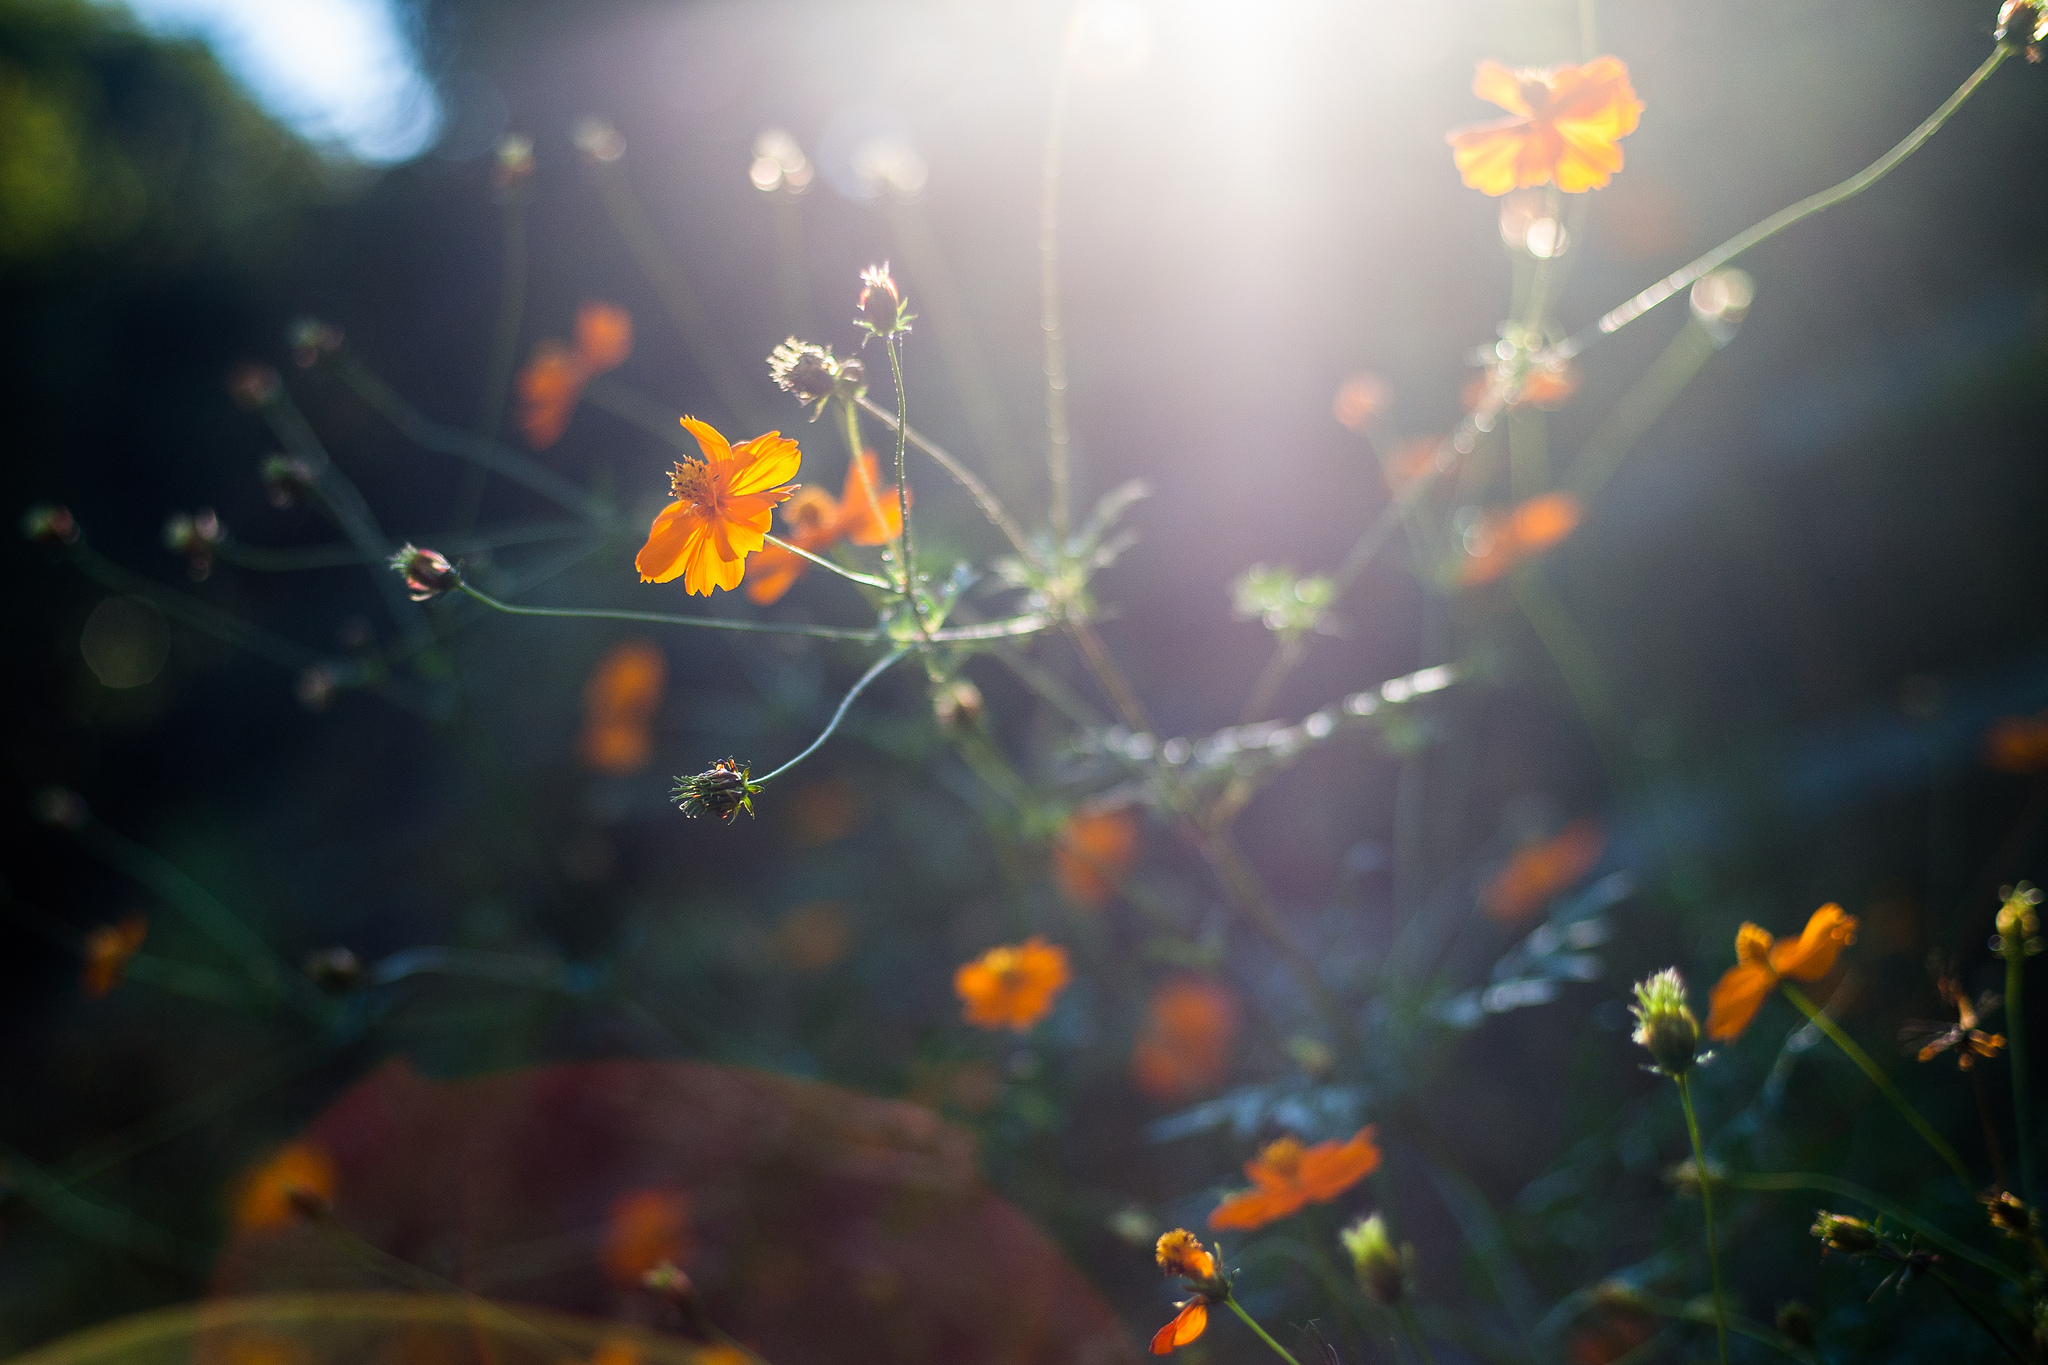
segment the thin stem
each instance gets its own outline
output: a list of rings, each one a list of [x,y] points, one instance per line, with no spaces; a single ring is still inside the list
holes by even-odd
[[[1729,1318],[1730,1330],[1797,1360],[1815,1362],[1819,1358],[1781,1333],[1738,1314]],[[1687,1302],[1672,1301],[1638,1291],[1631,1296],[1631,1303],[1646,1312],[1684,1322],[1703,1323],[1708,1321],[1704,1311]]]
[[[1141,700],[1108,653],[1103,643],[1091,624],[1085,621],[1069,619],[1065,622],[1067,631],[1126,724],[1139,733],[1153,734],[1154,726]]]
[[[1682,1073],[1674,1078],[1679,1092],[1695,1159],[1695,1170],[1699,1182],[1706,1228],[1706,1240],[1712,1283],[1720,1364],[1727,1365],[1727,1309],[1720,1268],[1712,1202],[1712,1181],[1690,1091],[1689,1077]]]
[[[1953,1281],[1937,1268],[1929,1267],[1928,1272],[1948,1293],[1953,1300],[1996,1342],[2004,1353],[2021,1365],[2028,1365],[2026,1358],[1967,1300]]]
[[[496,610],[515,615],[564,618],[621,620],[697,627],[750,633],[794,635],[818,638],[871,642],[878,638],[878,630],[766,623],[710,617],[699,617],[649,612],[595,608],[551,608],[522,606],[504,602],[485,593],[465,581],[460,586],[461,591]]]
[[[1290,1365],[1300,1365],[1293,1356],[1267,1333],[1242,1307],[1233,1296],[1222,1301],[1274,1352]]]
[[[1616,402],[1573,458],[1563,481],[1582,499],[1589,499],[1605,485],[1635,443],[1644,435],[1720,348],[1715,339],[1697,321],[1688,323],[1649,367]]]
[[[856,682],[842,700],[825,728],[811,744],[786,763],[764,776],[750,780],[753,787],[763,786],[801,763],[819,748],[834,732],[855,700],[868,685],[909,652],[908,647],[899,647],[872,665]]]
[[[880,577],[852,570],[792,543],[771,534],[765,537],[765,541],[852,582],[890,592],[896,591],[896,585]]]
[[[1904,1226],[1939,1246],[1949,1253],[2018,1284],[2024,1282],[2024,1277],[2012,1269],[1943,1232],[1905,1207],[1874,1192],[1835,1176],[1821,1173],[1793,1172],[1789,1173],[1729,1173],[1720,1178],[1732,1188],[1762,1192],[1815,1191],[1833,1194],[1855,1201]]]
[[[1058,248],[1059,200],[1062,143],[1070,77],[1070,61],[1063,50],[1054,79],[1042,169],[1040,219],[1041,295],[1041,326],[1043,334],[1048,477],[1050,493],[1050,521],[1055,545],[1063,549],[1068,535],[1071,515],[1070,462],[1064,342],[1059,293]]]
[[[1022,528],[1005,509],[993,491],[956,458],[913,429],[906,429],[902,434],[909,442],[935,461],[968,492],[986,518],[1002,532],[1016,551],[1029,562],[1039,565],[1041,557]],[[893,430],[896,425],[895,417],[863,395],[858,400],[860,408],[868,412]]]
[[[2009,48],[2001,43],[1941,106],[1893,148],[1863,170],[1836,185],[1801,200],[1745,230],[1602,316],[1590,331],[1560,343],[1555,352],[1564,358],[1574,355],[1593,340],[1611,334],[1774,235],[1871,187],[1930,139],[2009,55]]]
[[[1411,1347],[1425,1365],[1436,1365],[1436,1359],[1417,1320],[1413,1306],[1404,1299],[1398,1306],[1397,1315]]]
[[[1967,1169],[1953,1149],[1919,1114],[1865,1052],[1801,991],[1789,982],[1781,981],[1778,986],[1785,997],[1852,1060],[1951,1169],[1966,1188],[1974,1189],[1973,1181]]]
[[[906,462],[906,439],[907,421],[906,392],[895,335],[891,333],[882,337],[889,361],[895,390],[897,407],[895,465],[900,523],[902,590],[905,602],[920,630],[929,638],[922,608],[917,596],[915,555]]]
[[[2022,1000],[2024,945],[2015,943],[2006,945],[2006,983],[2005,1002],[2009,1067],[2014,1091],[2014,1116],[2023,1196],[2030,1205],[2035,1201],[2035,1165],[2031,1134],[2031,1096],[2026,1057]]]

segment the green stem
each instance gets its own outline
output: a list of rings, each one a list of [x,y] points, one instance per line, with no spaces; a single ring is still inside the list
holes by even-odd
[[[1732,1188],[1763,1192],[1779,1192],[1809,1190],[1834,1194],[1857,1202],[1906,1227],[1957,1257],[2018,1284],[2025,1283],[2020,1273],[1949,1236],[1908,1209],[1874,1192],[1837,1177],[1821,1173],[1793,1172],[1789,1173],[1726,1174],[1720,1179]]]
[[[1061,153],[1071,65],[1063,53],[1055,75],[1042,169],[1040,214],[1041,320],[1044,348],[1043,370],[1046,384],[1046,426],[1051,528],[1056,551],[1063,554],[1070,524],[1071,504],[1065,356],[1058,282],[1058,238]]]
[[[777,546],[813,564],[858,584],[892,592],[896,591],[896,585],[883,578],[851,570],[835,562],[771,534],[765,537],[766,542]]]
[[[763,786],[801,763],[819,748],[834,732],[856,699],[867,686],[908,653],[907,647],[899,647],[872,665],[856,682],[842,700],[825,728],[812,743],[785,764],[760,778],[752,779],[751,785],[756,788]]]
[[[870,642],[877,638],[878,632],[872,629],[837,628],[811,625],[790,625],[650,612],[593,608],[546,608],[515,605],[492,597],[465,581],[460,585],[461,591],[495,609],[512,615],[582,619],[605,619],[688,626],[753,633],[792,635]]]
[[[1689,1077],[1682,1073],[1674,1078],[1679,1092],[1695,1159],[1695,1171],[1699,1181],[1706,1227],[1706,1239],[1712,1283],[1720,1364],[1727,1365],[1727,1309],[1720,1267],[1712,1203],[1712,1181],[1690,1091]]]
[[[899,434],[932,459],[970,494],[986,518],[1002,532],[1019,555],[1034,564],[1042,564],[1042,558],[1022,528],[1011,516],[991,489],[952,455],[915,430],[906,427]],[[858,400],[859,405],[893,431],[898,426],[895,417],[875,404],[863,394]],[[854,420],[849,410],[849,421]]]
[[[1413,1306],[1404,1300],[1398,1305],[1397,1314],[1411,1347],[1425,1365],[1436,1365],[1436,1360],[1416,1318]]]
[[[1871,187],[1930,139],[2009,55],[2009,49],[2001,43],[1949,98],[1905,138],[1868,167],[1836,185],[1801,200],[1745,230],[1599,318],[1592,330],[1559,344],[1556,353],[1569,358],[1599,336],[1610,335],[1750,249],[1782,231]]]
[[[1867,1054],[1800,990],[1789,982],[1780,981],[1780,991],[1855,1063],[1951,1169],[1967,1189],[1974,1189],[1974,1184],[1967,1169],[1953,1149],[1917,1112]]]
[[[1234,1298],[1225,1298],[1223,1302],[1273,1351],[1290,1365],[1300,1365],[1293,1356],[1267,1333],[1242,1307]]]
[[[907,418],[906,393],[895,335],[891,334],[882,337],[889,360],[897,399],[895,465],[897,499],[899,503],[902,587],[905,602],[921,632],[929,637],[922,609],[916,594],[915,556],[906,463],[906,446]]]
[[[2005,1002],[2009,1067],[2014,1091],[2014,1116],[2023,1196],[2030,1205],[2035,1201],[2034,1152],[2031,1137],[2031,1098],[2025,1046],[2022,1001],[2024,944],[2005,944],[2007,962]]]

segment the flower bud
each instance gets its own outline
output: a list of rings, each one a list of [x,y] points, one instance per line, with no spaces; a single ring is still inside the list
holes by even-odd
[[[2022,1239],[2032,1236],[2038,1224],[2038,1216],[2035,1210],[2009,1191],[1999,1190],[1980,1196],[1980,1200],[1986,1205],[1988,1218],[1992,1226],[2007,1237]]]
[[[1687,1003],[1685,984],[1676,968],[1669,968],[1635,985],[1636,1005],[1630,1008],[1638,1022],[1632,1039],[1650,1052],[1654,1061],[1653,1070],[1676,1079],[1685,1075],[1698,1061],[1699,1024]]]
[[[315,486],[316,477],[310,465],[298,457],[274,453],[265,459],[260,474],[267,500],[275,508],[283,510],[297,506],[307,501]]]
[[[303,369],[312,368],[323,356],[339,349],[344,339],[342,331],[333,325],[314,318],[307,317],[295,320],[287,333],[296,366]]]
[[[672,798],[687,818],[708,814],[730,822],[743,810],[752,817],[751,798],[760,788],[750,781],[750,767],[730,758],[714,763],[710,769],[698,774],[677,778]]]
[[[1875,1253],[1883,1244],[1877,1233],[1862,1219],[1820,1210],[1810,1232],[1822,1241],[1827,1249],[1854,1256],[1865,1256]]]
[[[1369,1297],[1382,1306],[1396,1306],[1403,1302],[1413,1288],[1415,1252],[1412,1246],[1404,1243],[1397,1249],[1392,1242],[1383,1215],[1377,1213],[1345,1229],[1339,1234],[1341,1243],[1351,1258],[1358,1281]]]
[[[445,557],[430,549],[422,549],[407,543],[391,557],[391,567],[402,576],[415,602],[426,602],[458,588],[462,581],[460,573]]]
[[[909,332],[912,317],[886,262],[878,266],[870,266],[860,274],[862,288],[858,297],[855,324],[872,336],[886,338]]]
[[[2005,0],[1999,9],[1994,36],[2000,44],[2023,51],[2030,62],[2038,62],[2040,58],[2040,45],[2048,40],[2048,9],[2037,0]]]
[[[593,117],[585,117],[577,122],[572,131],[572,140],[580,152],[598,164],[616,162],[623,155],[625,144],[623,137],[615,127],[603,120]]]
[[[535,168],[534,144],[531,138],[521,134],[508,134],[500,140],[496,149],[493,176],[494,187],[503,195],[508,197],[530,180]]]
[[[164,531],[164,543],[168,549],[187,558],[189,576],[195,581],[202,581],[210,575],[215,553],[226,538],[225,530],[212,508],[201,508],[191,514],[176,513],[167,520]]]
[[[949,735],[963,734],[979,726],[985,710],[984,699],[978,688],[966,679],[954,678],[939,686],[933,694],[934,716],[941,730]]]
[[[230,371],[227,384],[230,395],[237,404],[247,410],[256,410],[266,406],[277,397],[281,387],[281,382],[277,373],[271,366],[257,362],[246,362]]]
[[[71,544],[78,539],[79,531],[76,521],[68,508],[61,505],[38,504],[29,508],[23,516],[21,524],[24,536],[33,543],[55,546]]]

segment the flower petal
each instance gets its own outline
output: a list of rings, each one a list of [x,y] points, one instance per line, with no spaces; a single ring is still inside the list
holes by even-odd
[[[1203,1334],[1207,1323],[1207,1303],[1198,1297],[1182,1307],[1179,1313],[1155,1334],[1150,1343],[1150,1352],[1155,1355],[1166,1355],[1179,1346],[1189,1344]]]
[[[696,439],[706,460],[714,462],[731,458],[732,448],[723,436],[711,425],[686,414],[680,419],[681,423]]]
[[[1512,70],[1491,58],[1478,63],[1472,88],[1473,95],[1516,114],[1529,115],[1532,111],[1521,93],[1521,78]]]
[[[1368,1126],[1343,1143],[1327,1142],[1311,1147],[1302,1158],[1299,1183],[1309,1202],[1321,1202],[1334,1199],[1376,1169],[1381,1160],[1381,1153],[1373,1141],[1373,1129]]]
[[[764,545],[746,566],[745,585],[749,599],[759,605],[769,605],[779,600],[808,568],[808,562],[794,552],[775,545]]]
[[[1456,130],[1447,136],[1453,150],[1453,159],[1465,186],[1493,196],[1505,195],[1518,186],[1518,168],[1529,139],[1531,126],[1528,118],[1513,118]]]
[[[729,492],[741,495],[756,493],[787,482],[798,472],[800,453],[797,443],[771,431],[733,448],[732,458],[740,464],[732,473]]]
[[[1212,1230],[1252,1230],[1293,1214],[1307,1202],[1301,1193],[1291,1190],[1266,1188],[1246,1191],[1225,1198],[1209,1216],[1208,1225]]]
[[[1709,1038],[1716,1041],[1731,1041],[1745,1031],[1777,982],[1777,974],[1767,966],[1745,962],[1728,970],[1713,989],[1709,1016],[1706,1027]]]
[[[1854,943],[1858,922],[1855,917],[1846,915],[1838,904],[1829,903],[1814,912],[1799,939],[1778,941],[1770,951],[1770,966],[1781,975],[1808,981],[1817,980],[1832,971],[1842,948]]]
[[[685,560],[695,539],[701,537],[704,519],[694,506],[677,501],[666,506],[652,523],[648,539],[636,556],[635,563],[643,582],[667,582],[682,573]]]

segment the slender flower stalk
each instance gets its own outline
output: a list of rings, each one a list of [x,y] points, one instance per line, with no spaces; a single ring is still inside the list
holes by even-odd
[[[1412,1304],[1404,1301],[1398,1306],[1397,1316],[1412,1349],[1425,1365],[1437,1365],[1436,1358],[1423,1332]]]
[[[2035,1201],[2034,1154],[2031,1135],[2031,1096],[2024,1037],[2023,966],[2026,957],[2039,949],[2037,905],[2043,897],[2040,891],[2024,882],[2004,892],[2004,902],[1997,915],[1995,947],[2006,960],[2005,1010],[2009,1063],[2014,1093],[2014,1121],[2019,1152],[2022,1192],[2029,1204]]]
[[[1705,1059],[1699,1052],[1701,1028],[1688,1003],[1684,979],[1674,967],[1653,975],[1635,986],[1636,1004],[1630,1008],[1638,1023],[1632,1039],[1650,1053],[1654,1062],[1646,1069],[1671,1078],[1677,1087],[1693,1153],[1694,1165],[1701,1192],[1720,1365],[1727,1365],[1728,1314],[1720,1264],[1713,1210],[1712,1179],[1690,1090],[1691,1071]]]
[[[1712,1177],[1709,1169],[1690,1091],[1689,1074],[1679,1073],[1676,1081],[1694,1155],[1695,1169],[1699,1180],[1706,1231],[1706,1241],[1713,1291],[1718,1348],[1721,1365],[1727,1365],[1728,1316],[1719,1258],[1713,1210]]]
[[[850,581],[866,586],[892,592],[896,590],[896,585],[883,578],[849,569],[837,563],[774,535],[765,536],[766,543],[774,545],[811,563]]]
[[[1283,1347],[1269,1335],[1266,1331],[1237,1301],[1233,1296],[1224,1301],[1232,1310],[1253,1332],[1260,1340],[1289,1365],[1299,1365],[1298,1361]]]
[[[1042,167],[1040,216],[1041,316],[1044,349],[1043,370],[1046,387],[1046,429],[1051,528],[1056,549],[1063,551],[1071,522],[1070,460],[1064,339],[1059,294],[1058,230],[1062,146],[1071,75],[1071,57],[1063,52],[1054,79]]]
[[[901,524],[901,567],[903,597],[921,633],[929,640],[929,631],[916,590],[915,555],[906,464],[906,435],[907,431],[906,392],[902,374],[896,334],[892,332],[882,336],[890,364],[897,399],[895,456],[896,488]]]

